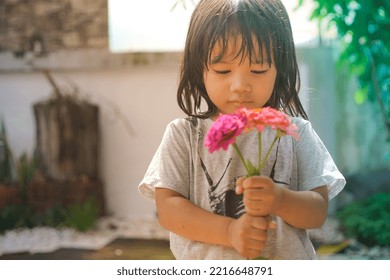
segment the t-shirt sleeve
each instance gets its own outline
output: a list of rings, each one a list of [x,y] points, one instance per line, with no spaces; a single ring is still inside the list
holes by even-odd
[[[328,188],[328,192],[329,200],[336,196],[344,187],[346,182],[345,179],[335,164],[330,154],[320,138],[314,130],[309,122],[305,122],[299,131],[300,137],[299,141],[296,141],[296,145],[295,145],[298,164],[298,171],[299,177],[298,179],[299,189],[304,190],[310,190],[320,186],[326,185]]]
[[[189,140],[189,135],[184,123],[179,120],[176,120],[168,124],[160,144],[149,166],[143,179],[139,185],[139,191],[144,197],[150,200],[154,200],[155,188],[159,187],[171,189],[179,193],[188,199],[189,193],[188,187],[190,178],[189,165],[189,157],[190,151]]]

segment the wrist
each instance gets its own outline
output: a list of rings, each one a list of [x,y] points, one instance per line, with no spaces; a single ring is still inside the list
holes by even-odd
[[[233,244],[233,231],[234,231],[233,229],[235,221],[234,219],[230,219],[227,226],[226,235],[226,241],[227,241],[225,245],[228,247],[234,247]]]
[[[279,214],[283,205],[284,198],[286,190],[284,187],[277,184],[275,184],[275,201],[274,206],[271,212],[271,214],[278,216],[280,216],[277,214]]]

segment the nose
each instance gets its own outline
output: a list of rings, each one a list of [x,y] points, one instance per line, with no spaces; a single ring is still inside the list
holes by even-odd
[[[236,74],[232,76],[231,86],[231,91],[237,93],[241,93],[250,92],[251,90],[251,84],[246,74],[240,73],[236,73]]]

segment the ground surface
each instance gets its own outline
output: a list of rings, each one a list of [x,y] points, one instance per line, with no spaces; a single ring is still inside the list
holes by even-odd
[[[47,228],[17,229],[0,234],[0,260],[165,260],[174,259],[169,247],[169,233],[161,227],[155,219],[135,221],[104,217],[96,224],[95,228],[86,232],[80,232],[67,228]],[[343,234],[338,230],[338,222],[329,218],[323,227],[309,232],[314,244],[317,249],[319,259],[329,259],[336,260],[357,259],[390,260],[390,248],[367,248],[351,240],[347,240]]]
[[[21,253],[7,254],[0,257],[0,260],[81,260],[170,260],[174,258],[169,248],[169,242],[166,240],[156,240],[134,239],[118,239],[98,250],[74,249],[59,249],[55,251],[47,253],[26,253],[28,252]]]

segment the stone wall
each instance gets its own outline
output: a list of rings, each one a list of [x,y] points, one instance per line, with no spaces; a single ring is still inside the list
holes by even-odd
[[[0,52],[12,52],[17,56],[22,56],[27,52],[32,52],[37,56],[41,56],[59,50],[92,49],[104,49],[108,48],[108,15],[107,0],[36,0],[2,0],[0,6]]]

